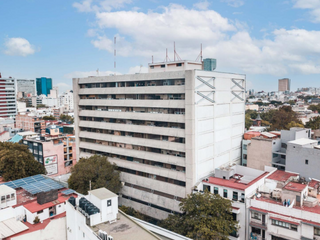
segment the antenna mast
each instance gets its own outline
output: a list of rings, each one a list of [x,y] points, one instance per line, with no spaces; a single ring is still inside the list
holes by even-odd
[[[114,37],[114,75],[116,75],[116,37]]]
[[[175,46],[175,41],[174,43],[174,61],[179,60],[181,60],[180,56],[177,54]]]
[[[200,52],[198,56],[195,61],[199,61],[199,59],[201,63],[203,58],[202,53],[202,44],[201,42],[200,51]]]

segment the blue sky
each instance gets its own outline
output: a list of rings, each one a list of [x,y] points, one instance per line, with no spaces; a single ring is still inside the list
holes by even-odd
[[[277,90],[277,79],[287,77],[292,78],[292,88],[312,86],[320,88],[320,0],[223,0],[201,1],[119,0],[57,0],[53,1],[35,0],[0,0],[0,71],[3,77],[32,78],[44,76],[53,78],[54,84],[59,86],[60,92],[71,88],[71,77],[83,77],[96,74],[97,68],[102,76],[113,72],[113,37],[117,35],[117,73],[125,73],[146,72],[146,66],[151,60],[151,54],[157,62],[164,60],[166,47],[172,59],[173,40],[175,41],[177,51],[182,59],[195,60],[199,52],[200,43],[203,43],[203,56],[217,58],[219,71],[246,73],[248,82],[247,87],[266,91]]]

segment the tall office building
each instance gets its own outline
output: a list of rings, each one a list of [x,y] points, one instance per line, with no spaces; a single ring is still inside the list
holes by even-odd
[[[50,78],[43,77],[39,78],[36,78],[36,82],[37,94],[38,96],[43,94],[47,96],[50,94],[50,90],[52,90],[52,79]]]
[[[170,212],[180,212],[179,201],[192,191],[197,182],[212,174],[216,168],[235,163],[240,163],[240,152],[242,135],[244,131],[245,107],[245,76],[243,75],[202,70],[202,62],[179,61],[149,64],[149,73],[101,77],[73,78],[75,125],[78,157],[85,157],[94,154],[106,155],[110,161],[117,164],[121,173],[121,179],[123,183],[120,200],[121,204],[133,207],[137,210],[152,217],[160,219],[166,218]]]
[[[281,92],[290,91],[290,88],[291,80],[287,78],[282,78],[284,79],[279,79],[278,82],[278,91]]]
[[[36,81],[33,79],[17,79],[16,78],[17,94],[21,93],[22,97],[30,97],[35,95],[36,93]]]
[[[2,78],[0,73],[0,117],[3,118],[8,118],[10,117],[15,118],[17,112],[16,99],[16,94],[15,90],[16,86],[15,79],[10,77],[11,78]]]

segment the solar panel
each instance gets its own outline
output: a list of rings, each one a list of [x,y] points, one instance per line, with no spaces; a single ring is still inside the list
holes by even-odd
[[[34,176],[28,177],[12,181],[5,183],[2,184],[16,189],[17,188],[19,188],[24,185],[33,183],[39,181],[45,180],[45,178],[41,175],[36,175]]]
[[[27,184],[21,186],[23,189],[32,194],[36,194],[40,192],[46,192],[52,190],[64,188],[65,187],[51,179],[46,179],[44,180]]]
[[[71,189],[67,189],[67,190],[62,191],[62,194],[67,195],[69,195],[75,192],[75,191]]]

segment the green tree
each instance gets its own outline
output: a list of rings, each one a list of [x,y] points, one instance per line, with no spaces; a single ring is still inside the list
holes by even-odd
[[[120,176],[120,172],[116,170],[117,168],[116,164],[111,164],[105,156],[95,155],[88,158],[82,158],[75,166],[71,168],[71,175],[68,181],[69,187],[82,194],[87,194],[89,189],[90,183],[91,180],[91,189],[95,189],[99,188],[104,187],[115,193],[119,192],[121,188]]]
[[[36,108],[45,108],[48,107],[44,104],[38,104]]]
[[[10,181],[31,176],[38,174],[46,174],[46,171],[43,165],[36,161],[33,156],[28,149],[26,145],[22,145],[17,143],[5,142],[0,142],[0,174],[4,179],[6,181]]]
[[[233,220],[232,215],[232,209],[231,200],[225,199],[217,194],[213,194],[207,191],[202,194],[198,193],[191,194],[181,201],[180,206],[180,210],[184,213],[180,215],[178,214],[171,215],[160,223],[160,226],[168,229],[193,239],[202,240],[227,240],[230,233],[237,231],[237,221]]]
[[[45,116],[41,118],[44,120],[55,120],[55,117],[51,115],[49,116]]]
[[[61,121],[73,123],[74,122],[74,118],[71,116],[63,114],[62,115],[61,113],[60,118]]]
[[[311,105],[307,108],[310,110],[314,112],[316,111],[320,112],[320,104],[316,104],[318,105]]]
[[[306,124],[305,127],[307,128],[311,128],[313,130],[320,129],[320,116],[316,116],[318,117],[314,117],[309,120]]]
[[[302,121],[297,118],[296,114],[292,109],[290,106],[283,106],[278,110],[274,111],[270,117],[270,119],[263,119],[270,122],[271,123],[271,127],[270,130],[281,130],[286,129],[287,131],[291,125],[298,124],[301,126],[303,126]],[[263,118],[262,115],[261,118]]]
[[[286,129],[291,129],[289,128],[295,127],[304,128],[304,125],[301,123],[299,123],[292,121],[291,122],[287,124]]]

